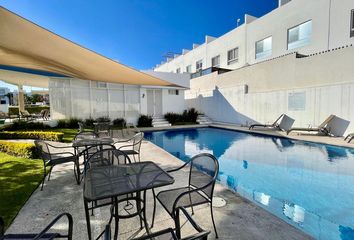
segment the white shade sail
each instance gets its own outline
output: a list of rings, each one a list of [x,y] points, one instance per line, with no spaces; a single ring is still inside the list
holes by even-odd
[[[176,86],[173,84],[142,72],[136,70],[114,61],[70,41],[31,22],[17,15],[0,6],[0,65],[43,71],[60,74],[65,76],[87,80],[138,85]],[[47,87],[49,78],[37,77],[28,77],[26,85]],[[7,70],[0,70],[0,79],[11,83],[20,84],[20,79],[13,76],[7,79],[6,76],[11,75]],[[12,82],[14,78],[16,81]]]

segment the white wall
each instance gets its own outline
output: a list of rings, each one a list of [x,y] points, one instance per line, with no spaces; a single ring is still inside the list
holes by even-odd
[[[274,10],[260,18],[249,22],[234,29],[209,43],[204,43],[200,46],[183,55],[177,57],[170,61],[155,68],[154,71],[171,72],[175,72],[180,67],[183,73],[187,65],[192,64],[192,72],[195,72],[195,62],[203,58],[203,69],[211,67],[211,58],[220,54],[220,68],[237,69],[247,64],[253,64],[257,62],[276,57],[295,51],[304,54],[310,54],[354,43],[354,37],[350,38],[350,10],[354,8],[354,0],[318,0],[314,1],[302,0],[293,0]],[[312,20],[312,30],[311,43],[298,49],[287,50],[287,30],[309,20]],[[272,55],[264,59],[258,60],[255,59],[255,43],[271,35],[273,39]],[[239,47],[239,61],[231,65],[227,65],[227,51],[235,47]]]
[[[352,122],[346,132],[354,132],[354,70],[351,59],[354,55],[354,46],[306,58],[297,58],[294,54],[246,67],[219,75],[215,73],[191,80],[191,89],[185,93],[187,107],[194,107],[203,112],[214,120],[245,125],[254,122],[273,122],[280,114],[285,113],[295,119],[294,126],[306,127],[310,124],[314,126],[319,125],[328,115],[333,114]],[[289,95],[295,93],[302,93],[304,97],[303,109],[292,110],[289,101]],[[248,85],[248,93],[245,93],[245,85]]]
[[[348,44],[354,44],[354,37],[350,38],[350,13],[352,9],[354,9],[354,0],[332,0],[331,11],[331,19],[330,24],[331,28],[330,35],[330,49],[334,48]]]
[[[186,109],[185,107],[184,92],[186,91],[182,90],[179,90],[179,95],[173,95],[169,94],[168,89],[163,89],[162,92],[162,99],[163,97],[162,106],[163,114],[165,114],[169,112],[181,113]]]
[[[107,83],[106,87],[98,85],[98,82],[77,79],[63,78],[51,78],[49,85],[49,93],[51,105],[51,117],[54,119],[60,119],[73,117],[81,119],[103,117],[110,117],[112,120],[116,118],[125,118],[127,122],[136,123],[140,114],[147,114],[147,100],[146,87],[130,85]],[[170,88],[154,87],[162,90],[162,107],[163,113],[170,112],[181,112],[185,109],[184,94],[184,89],[179,89],[179,95],[170,95],[167,90],[176,88]]]

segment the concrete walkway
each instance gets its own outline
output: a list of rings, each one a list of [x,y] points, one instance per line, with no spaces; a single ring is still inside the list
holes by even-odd
[[[87,234],[85,216],[84,212],[82,186],[75,184],[72,164],[57,166],[53,171],[51,181],[46,181],[43,192],[37,189],[28,201],[23,207],[7,232],[38,232],[51,220],[57,215],[62,212],[68,212],[72,214],[74,219],[74,239],[80,240],[87,239]],[[307,239],[312,239],[296,228],[281,220],[259,207],[229,190],[218,183],[216,186],[215,196],[220,197],[226,200],[226,206],[218,208],[214,208],[214,215],[216,219],[216,223],[219,233],[219,239],[260,239],[264,240]],[[150,142],[144,141],[142,145],[142,153],[141,157],[142,161],[147,160],[153,161],[165,168],[171,168],[182,165],[182,162],[165,151]],[[124,219],[120,221],[120,239],[128,239],[138,235],[144,234],[144,230],[140,231],[138,217],[130,219]],[[197,208],[193,217],[203,228],[211,230],[210,239],[216,239],[212,227],[209,208],[204,205]],[[94,236],[97,236],[104,228],[105,224],[109,217],[109,207],[95,210],[95,216],[91,217],[91,223],[93,227]],[[155,225],[152,231],[156,231],[168,227],[173,227],[173,222],[160,205],[158,204]],[[176,178],[173,187],[182,186],[187,183],[188,177],[186,170],[172,175]],[[148,200],[148,219],[151,219],[152,207],[152,195],[149,191]],[[65,227],[64,222],[62,222],[54,229],[60,231]],[[190,232],[190,228],[186,226],[184,232]]]

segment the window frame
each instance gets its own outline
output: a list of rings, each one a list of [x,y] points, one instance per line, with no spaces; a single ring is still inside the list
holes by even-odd
[[[258,60],[266,59],[267,57],[271,57],[273,53],[273,36],[271,35],[268,36],[255,42],[255,59]],[[269,38],[270,38],[272,39],[271,46],[270,54],[262,57],[258,57],[257,59],[257,43],[261,42]]]
[[[353,8],[350,12],[350,37],[354,37],[354,10]]]
[[[234,63],[238,62],[239,54],[239,47],[234,47],[236,48],[233,48],[227,51],[227,65],[230,65]],[[233,56],[235,57],[233,59],[229,59],[229,54],[231,51],[235,51],[237,48],[237,57]]]
[[[220,54],[211,58],[211,66],[214,67],[220,67]],[[213,61],[214,59],[218,59],[218,63],[215,65],[213,65]]]
[[[187,65],[185,71],[186,69],[186,73],[192,73],[192,65],[190,64],[191,65]]]
[[[202,71],[203,65],[203,60],[201,59],[197,61],[196,62],[196,72],[201,71]],[[200,63],[200,68],[198,68],[198,66]]]
[[[287,29],[287,50],[292,50],[296,49],[309,45],[311,41],[312,31],[312,19],[306,21],[291,27]],[[311,22],[311,31],[310,42],[304,45],[303,45],[293,48],[290,49],[289,46],[289,31],[307,23],[308,23]],[[299,38],[298,41],[300,40]]]
[[[168,89],[168,94],[171,95],[175,95],[175,96],[179,95],[179,89]]]

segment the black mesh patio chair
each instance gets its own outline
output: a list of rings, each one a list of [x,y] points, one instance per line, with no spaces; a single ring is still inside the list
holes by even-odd
[[[90,156],[90,157],[85,164],[84,175],[86,174],[87,170],[93,167],[103,166],[108,165],[115,165],[128,164],[132,163],[128,155],[121,151],[114,148],[110,148],[112,149],[105,149],[97,152]]]
[[[175,219],[174,219],[176,227],[176,231],[171,228],[164,229],[157,232],[147,234],[147,235],[140,237],[132,239],[134,240],[156,240],[160,239],[177,240],[207,240],[208,236],[210,233],[210,231],[206,231],[201,228],[188,213],[185,208],[181,207],[177,207],[176,212]],[[188,223],[192,226],[196,233],[193,234],[182,238],[181,235],[182,226],[180,223],[180,213],[181,211],[184,215],[187,221],[186,224]],[[111,240],[111,235],[110,226],[106,225],[104,237],[104,240]]]
[[[36,234],[37,233],[8,234],[4,235],[3,229],[4,227],[1,223],[3,223],[2,219],[0,218],[0,236],[0,240],[23,240],[27,239],[36,240],[41,240],[62,239],[66,239],[70,240],[72,239],[73,227],[73,219],[70,213],[63,213],[59,215],[43,229],[40,233]],[[56,223],[64,217],[66,217],[68,221],[68,229],[66,234],[57,233],[49,232]]]
[[[74,164],[74,174],[77,181],[79,177],[78,175],[77,177],[76,165],[77,157],[73,152],[69,151],[64,151],[62,150],[68,149],[72,150],[74,149],[70,146],[54,146],[54,145],[42,140],[35,140],[34,142],[36,147],[41,154],[41,157],[43,161],[44,167],[44,174],[41,186],[41,190],[43,190],[44,182],[47,175],[48,175],[48,182],[50,179],[50,177],[53,169],[55,165],[71,162],[75,163]],[[49,172],[46,171],[49,166]]]
[[[127,123],[129,124],[126,124],[126,128],[123,128],[122,130],[123,136],[126,140],[127,139],[134,137],[137,133],[141,132],[140,131],[135,125],[131,124]]]
[[[75,135],[74,140],[80,140],[91,139],[98,138],[98,136],[95,132],[91,131],[82,131]]]
[[[104,150],[114,150],[116,149],[114,145],[106,144],[101,144],[103,145],[95,146],[91,146],[86,148],[81,154],[84,158],[84,164],[86,164],[86,163],[91,157],[93,155]]]
[[[212,155],[207,153],[202,153],[195,156],[179,168],[166,171],[169,172],[174,172],[179,170],[190,164],[188,185],[185,187],[178,188],[161,191],[155,196],[154,190],[153,193],[156,198],[172,218],[176,219],[176,209],[179,207],[192,207],[192,214],[194,214],[193,206],[209,203],[210,207],[212,221],[216,237],[218,237],[214,219],[212,205],[214,188],[219,170],[218,160]],[[156,207],[155,202],[154,203],[152,226],[155,218]]]
[[[92,132],[94,131],[89,131],[85,130],[85,126],[84,123],[79,121],[78,123],[79,129],[78,128],[78,133],[87,132]]]
[[[126,154],[128,155],[132,155],[134,159],[134,162],[136,162],[136,160],[135,156],[137,155],[138,156],[138,160],[140,163],[140,150],[142,141],[144,137],[144,133],[142,132],[138,132],[140,133],[135,134],[131,141],[133,142],[130,144],[125,145],[121,146],[117,145],[117,143],[121,143],[121,141],[115,142],[114,144],[118,150],[120,150]]]
[[[98,136],[95,132],[91,131],[82,131],[75,135],[74,140],[82,140],[98,138]],[[85,146],[81,147],[76,148],[77,152],[78,155],[81,156],[83,151],[84,151],[88,148]]]
[[[100,137],[110,137],[110,131],[111,127],[109,122],[97,122],[99,123],[95,123],[94,132]]]

